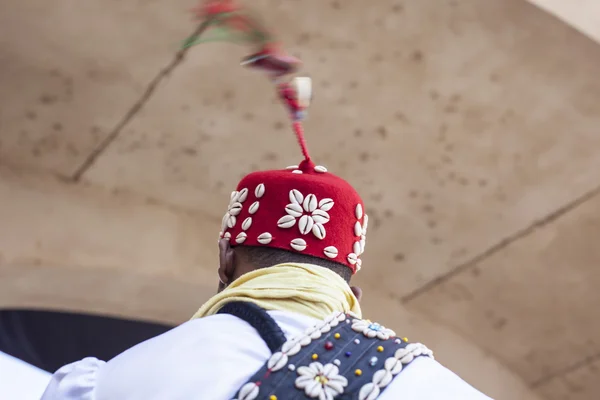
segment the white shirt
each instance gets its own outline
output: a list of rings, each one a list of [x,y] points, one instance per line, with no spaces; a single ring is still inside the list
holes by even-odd
[[[38,400],[43,393],[51,378],[51,374],[11,356],[7,354],[0,352],[0,399],[23,400]]]
[[[238,391],[263,365],[272,354],[266,344],[251,326],[238,318],[228,315],[215,315],[190,321],[164,334],[142,343],[126,351],[108,362],[87,358],[63,367],[54,374],[42,400],[153,400],[188,400],[192,399],[213,400],[232,400]],[[479,392],[436,361],[428,357],[418,357],[403,370],[381,394],[379,400],[490,400],[490,398]],[[281,311],[269,311],[288,338],[301,334],[318,321],[307,316]]]

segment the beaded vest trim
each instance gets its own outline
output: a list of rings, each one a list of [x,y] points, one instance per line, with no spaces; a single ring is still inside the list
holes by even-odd
[[[334,400],[375,400],[404,368],[417,357],[422,356],[434,357],[432,353],[425,345],[418,343],[408,343],[407,339],[397,338],[394,332],[377,323],[360,319],[350,313],[335,312],[309,329],[303,334],[286,341],[272,355],[262,368],[239,390],[234,400],[295,400],[303,399]],[[270,329],[267,335],[260,334],[267,343],[274,338],[281,338]],[[260,309],[260,319],[271,318],[264,310]],[[245,308],[244,303],[237,303],[234,308],[240,307]]]

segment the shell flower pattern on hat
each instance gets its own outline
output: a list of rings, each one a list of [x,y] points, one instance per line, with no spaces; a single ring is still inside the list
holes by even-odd
[[[372,322],[368,320],[354,319],[352,322],[352,329],[357,332],[361,333],[365,336],[369,338],[376,338],[383,340],[387,340],[391,337],[395,337],[396,335],[394,331],[383,326],[377,323]]]
[[[295,382],[296,388],[303,390],[308,397],[313,398],[317,398],[320,400],[332,400],[337,396],[343,393],[345,388],[348,384],[348,380],[343,376],[339,374],[339,370],[337,366],[330,363],[323,365],[318,362],[314,362],[307,366],[303,366],[297,369],[298,377]]]
[[[237,217],[240,213],[242,209],[242,204],[247,198],[249,189],[245,188],[240,191],[233,191],[231,194],[230,200],[227,211],[224,216],[222,220],[222,231],[224,231],[228,228],[232,228],[236,225]]]
[[[319,201],[314,194],[309,194],[305,196],[298,190],[292,189],[289,193],[289,198],[290,202],[285,208],[286,214],[278,220],[277,225],[281,228],[288,229],[294,227],[298,221],[298,229],[302,235],[306,235],[312,232],[316,238],[321,240],[325,238],[326,234],[326,230],[324,226],[330,219],[329,212],[334,205],[334,201],[329,198],[324,198]]]

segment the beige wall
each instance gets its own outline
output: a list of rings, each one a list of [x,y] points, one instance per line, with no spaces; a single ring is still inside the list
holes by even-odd
[[[600,392],[595,373],[600,352],[600,326],[588,313],[597,306],[599,200],[600,50],[595,42],[534,6],[519,0],[496,2],[480,0],[403,2],[382,0],[368,6],[361,0],[295,2],[263,0],[252,3],[292,52],[300,55],[315,83],[316,96],[306,127],[312,157],[349,181],[363,194],[371,220],[366,259],[357,280],[365,289],[365,307],[372,317],[435,349],[439,359],[481,389],[499,399],[591,399]],[[256,169],[280,168],[298,161],[299,152],[287,127],[284,113],[264,78],[237,66],[248,49],[227,44],[211,44],[193,49],[182,63],[174,62],[179,43],[192,31],[188,0],[139,2],[0,0],[0,276],[0,307],[36,307],[82,311],[171,322],[185,321],[214,290],[217,229],[228,195],[241,175]],[[116,137],[93,163],[86,162],[104,140]]]

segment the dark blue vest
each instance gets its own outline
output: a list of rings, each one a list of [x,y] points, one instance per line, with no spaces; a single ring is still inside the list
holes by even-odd
[[[394,332],[376,323],[340,312],[335,313],[310,328],[303,334],[287,340],[279,327],[266,311],[251,303],[239,302],[226,304],[219,312],[233,315],[246,321],[256,329],[273,354],[262,368],[237,392],[236,400],[288,400],[311,399],[326,400],[341,399],[375,400],[386,388],[397,374],[417,356],[432,356],[431,350],[419,343],[408,343],[406,339],[397,338]]]

